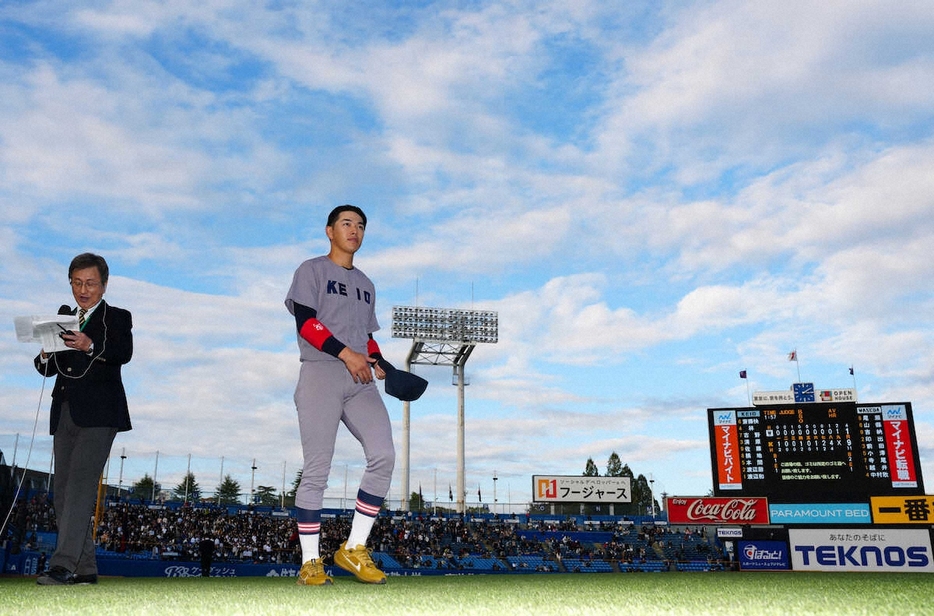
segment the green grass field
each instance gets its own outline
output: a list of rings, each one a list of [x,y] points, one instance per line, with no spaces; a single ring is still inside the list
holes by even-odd
[[[133,614],[222,614],[226,615],[303,614],[432,614],[489,614],[498,616],[520,614],[670,614],[687,615],[812,614],[831,615],[934,614],[934,574],[885,574],[783,573],[574,574],[502,575],[391,578],[386,586],[366,586],[345,577],[336,578],[334,586],[313,588],[296,586],[294,578],[103,578],[97,586],[39,587],[33,578],[0,578],[0,614],[86,614],[127,616]]]

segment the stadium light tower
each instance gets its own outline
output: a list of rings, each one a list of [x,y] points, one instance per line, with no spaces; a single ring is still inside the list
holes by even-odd
[[[412,364],[438,365],[452,366],[458,387],[457,480],[457,511],[463,514],[466,510],[464,391],[464,366],[477,343],[496,343],[498,339],[498,316],[497,312],[422,307],[394,306],[392,314],[392,336],[398,338],[409,338],[414,341],[405,362],[405,369],[409,371]],[[402,488],[402,509],[407,512],[409,507],[410,445],[410,402],[403,402]]]

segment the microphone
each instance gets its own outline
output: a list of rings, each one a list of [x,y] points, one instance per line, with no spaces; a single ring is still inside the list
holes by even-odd
[[[73,313],[71,308],[67,305],[62,304],[58,310],[58,315],[72,315]],[[74,333],[70,331],[63,331],[58,333],[59,337],[62,338],[67,333],[70,334]]]

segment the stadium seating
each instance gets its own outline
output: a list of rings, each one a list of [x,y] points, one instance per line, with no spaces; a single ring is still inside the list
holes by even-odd
[[[378,567],[384,571],[391,570],[400,570],[404,568],[389,554],[384,552],[372,552],[371,557]]]
[[[456,559],[458,563],[464,570],[472,570],[484,572],[508,571],[508,566],[494,558],[485,558],[477,556],[468,556]]]
[[[613,566],[609,563],[603,560],[564,559],[562,563],[567,572],[591,573],[606,573],[613,572]]]
[[[559,565],[555,561],[547,560],[543,555],[516,555],[505,558],[510,566],[509,570],[519,572],[557,572],[561,570]]]
[[[625,573],[638,573],[642,572],[649,573],[657,573],[664,572],[669,570],[669,565],[665,561],[655,560],[648,561],[634,563],[618,563],[619,571]]]
[[[721,547],[715,537],[695,528],[676,529],[652,520],[622,520],[613,517],[495,516],[490,514],[452,515],[443,516],[399,512],[380,515],[371,535],[374,561],[387,573],[424,575],[457,572],[480,573],[533,573],[540,572],[623,573],[723,570]],[[226,563],[239,566],[269,564],[298,565],[301,557],[294,521],[294,512],[266,508],[226,507],[181,507],[176,504],[110,503],[99,528],[98,556],[110,560],[189,563],[198,561],[197,544],[204,528],[210,529],[219,546],[214,559],[215,565]],[[322,554],[329,555],[349,530],[352,512],[330,509],[322,514]],[[36,533],[31,539],[32,550],[54,540],[54,529],[35,522]],[[55,519],[39,506],[34,515],[36,521]]]
[[[707,572],[714,571],[723,571],[723,566],[719,563],[711,563],[707,561],[692,561],[688,562],[680,562],[676,564],[676,570],[679,571]]]

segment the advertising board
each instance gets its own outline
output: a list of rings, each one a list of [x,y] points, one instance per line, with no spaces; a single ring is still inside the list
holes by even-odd
[[[872,521],[876,524],[930,524],[934,519],[934,496],[912,496],[910,497],[872,497],[870,503],[872,511]]]
[[[768,501],[764,498],[756,497],[741,498],[719,497],[667,497],[666,502],[666,508],[669,524],[691,524],[700,525],[727,524],[764,525],[769,523]]]
[[[738,546],[738,557],[741,570],[786,570],[790,569],[788,546],[784,541],[739,541]]]
[[[900,572],[934,572],[934,560],[932,556],[930,533],[927,529],[789,529],[789,541],[793,571]]]
[[[570,476],[551,476],[533,475],[533,502],[604,503],[631,503],[630,477]]]

